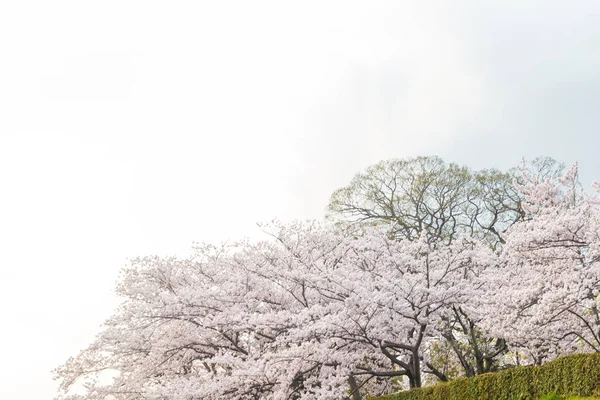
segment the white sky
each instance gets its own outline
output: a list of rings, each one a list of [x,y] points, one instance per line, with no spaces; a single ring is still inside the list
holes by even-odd
[[[215,242],[259,234],[255,222],[273,219],[322,218],[329,194],[366,166],[385,158],[435,154],[477,168],[515,166],[523,156],[549,155],[568,162],[579,160],[585,182],[600,178],[599,138],[600,106],[600,2],[506,1],[391,2],[313,1],[162,1],[6,1],[0,3],[0,313],[0,398],[38,400],[56,395],[50,371],[90,342],[114,306],[113,285],[127,257],[148,254],[185,254],[194,240]]]

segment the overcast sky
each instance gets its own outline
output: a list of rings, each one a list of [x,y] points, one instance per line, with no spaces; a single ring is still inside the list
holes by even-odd
[[[585,185],[600,177],[600,3],[596,1],[450,1],[446,2],[372,1],[105,1],[3,1],[0,6],[0,309],[0,399],[50,400],[57,392],[50,371],[89,343],[114,306],[113,285],[127,257],[152,254],[186,254],[193,241],[215,242],[260,234],[255,222],[273,219],[322,218],[330,193],[367,166],[385,158],[433,154],[475,168],[516,166],[522,157],[548,155],[570,163],[578,160]]]

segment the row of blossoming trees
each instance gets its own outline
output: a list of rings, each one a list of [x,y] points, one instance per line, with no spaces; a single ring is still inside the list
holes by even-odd
[[[520,364],[531,364],[574,352],[600,351],[600,315],[598,311],[600,236],[600,210],[594,196],[588,196],[578,184],[576,167],[562,174],[556,164],[547,159],[524,165],[517,173],[503,174],[496,171],[473,171],[431,157],[383,162],[357,176],[349,186],[334,192],[330,206],[331,216],[345,217],[333,223],[273,223],[264,227],[270,238],[261,242],[242,242],[219,247],[200,245],[189,259],[148,257],[135,260],[124,271],[117,290],[124,300],[93,344],[56,370],[65,397],[88,399],[356,399],[461,376],[470,376]]]

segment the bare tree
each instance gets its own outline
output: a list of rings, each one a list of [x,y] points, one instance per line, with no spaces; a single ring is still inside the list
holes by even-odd
[[[451,242],[458,233],[486,236],[492,244],[501,241],[499,233],[520,217],[520,198],[512,183],[513,175],[494,170],[473,171],[469,168],[452,163],[445,163],[440,157],[418,157],[404,160],[393,159],[379,162],[354,177],[348,186],[338,189],[332,194],[328,208],[328,217],[366,223],[389,224],[393,236],[411,240],[424,232],[428,234],[431,240]]]

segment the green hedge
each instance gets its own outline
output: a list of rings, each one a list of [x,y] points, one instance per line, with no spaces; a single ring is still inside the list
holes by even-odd
[[[499,372],[480,375],[473,378],[463,378],[454,380],[450,382],[389,395],[371,398],[373,400],[536,400],[548,393],[555,393],[567,396],[591,396],[600,394],[600,354],[578,354],[557,359],[541,366],[529,367],[516,367]]]

